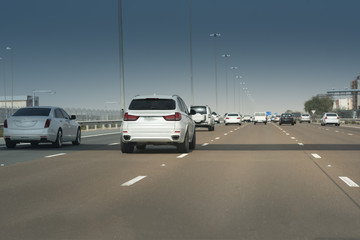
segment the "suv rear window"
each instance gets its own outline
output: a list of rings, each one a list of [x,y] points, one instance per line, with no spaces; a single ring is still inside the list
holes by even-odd
[[[22,108],[18,110],[12,115],[15,116],[49,116],[51,109],[49,108]]]
[[[129,107],[129,110],[175,110],[176,106],[176,104],[174,100],[172,99],[159,99],[153,98],[155,99],[134,99],[131,103]]]
[[[198,106],[193,106],[192,105],[191,110],[193,110],[197,113],[202,114],[206,114],[206,107]]]

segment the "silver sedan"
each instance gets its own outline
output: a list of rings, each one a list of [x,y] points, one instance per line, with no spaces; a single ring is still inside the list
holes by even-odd
[[[62,108],[56,107],[27,107],[18,109],[13,115],[4,121],[4,137],[7,148],[14,148],[17,143],[24,142],[30,143],[35,146],[43,142],[50,142],[56,147],[61,147],[63,142],[71,141],[75,145],[79,145],[81,141],[81,126],[74,120],[76,119],[75,115],[69,116]]]

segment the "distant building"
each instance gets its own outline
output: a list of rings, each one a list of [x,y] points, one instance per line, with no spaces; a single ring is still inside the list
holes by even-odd
[[[360,109],[360,99],[358,95],[358,93],[352,93],[352,103],[353,101],[352,109],[355,110]],[[351,89],[359,89],[360,85],[360,76],[357,76],[356,79],[351,82]]]
[[[11,96],[6,96],[6,99],[4,96],[1,96],[0,99],[0,108],[6,108],[8,109],[12,107],[13,104],[13,107],[15,109],[16,109],[24,107],[28,107],[33,106],[33,96],[13,96],[13,102],[12,104],[12,99]],[[39,106],[39,98],[37,95],[35,98],[35,106]]]
[[[333,104],[333,109],[342,110],[352,110],[353,108],[353,99],[349,97],[348,98],[344,98],[335,100]]]

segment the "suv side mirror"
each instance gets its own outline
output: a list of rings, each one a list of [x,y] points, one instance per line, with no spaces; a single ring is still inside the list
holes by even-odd
[[[192,109],[190,111],[190,115],[195,115],[196,113],[196,111]]]
[[[76,115],[71,115],[70,119],[73,120],[77,119],[76,118]]]

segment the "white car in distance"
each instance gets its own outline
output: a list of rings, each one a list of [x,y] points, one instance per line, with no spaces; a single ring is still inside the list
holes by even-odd
[[[232,124],[237,124],[241,125],[242,123],[241,115],[239,113],[235,112],[230,112],[232,113],[227,113],[225,117],[224,116],[224,121],[225,125]]]
[[[56,107],[47,107],[28,107],[19,109],[10,117],[4,121],[4,138],[7,148],[15,148],[17,143],[30,143],[35,146],[41,143],[51,142],[55,147],[61,147],[64,142],[71,141],[75,145],[79,145],[81,141],[81,126],[75,121],[76,117],[75,115],[69,116],[62,108]]]
[[[121,151],[124,153],[132,153],[135,146],[138,150],[142,150],[146,149],[146,145],[175,145],[178,152],[186,153],[195,148],[196,140],[195,123],[191,117],[185,102],[178,95],[138,95],[133,98],[126,113],[124,115],[123,122],[120,129],[121,133]],[[196,112],[190,112],[193,114]]]
[[[337,113],[324,113],[324,114],[321,119],[321,125],[324,126],[328,124],[334,124],[336,126],[340,126],[340,121],[339,117]]]

